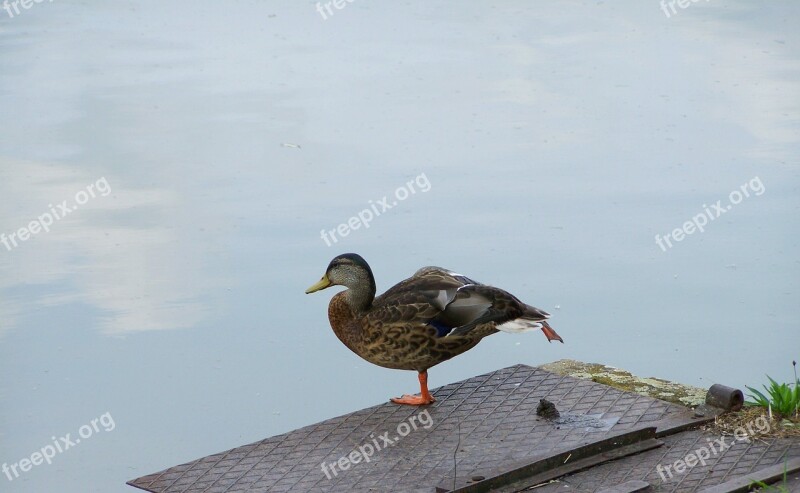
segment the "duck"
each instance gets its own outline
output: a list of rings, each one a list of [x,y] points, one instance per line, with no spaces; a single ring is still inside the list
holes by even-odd
[[[368,362],[389,369],[417,371],[421,394],[390,398],[392,403],[416,406],[429,405],[436,401],[428,390],[428,369],[473,348],[484,338],[498,332],[517,333],[542,330],[548,341],[564,341],[546,321],[551,316],[545,311],[527,304],[505,290],[477,282],[467,277],[444,268],[433,266],[423,267],[376,298],[376,284],[372,270],[363,257],[354,253],[344,253],[332,259],[321,279],[304,292],[309,294],[334,286],[348,288],[332,296],[328,308],[328,319],[335,335],[349,349]]]

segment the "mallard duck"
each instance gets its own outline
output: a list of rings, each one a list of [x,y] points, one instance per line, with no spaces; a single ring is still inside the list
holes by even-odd
[[[479,283],[467,277],[439,267],[422,267],[411,277],[398,283],[383,294],[375,298],[376,286],[372,270],[359,254],[347,253],[336,257],[330,262],[321,280],[306,290],[306,295],[338,284],[348,289],[334,295],[329,304],[328,315],[332,329],[342,343],[362,358],[381,367],[418,371],[420,395],[406,395],[390,399],[396,404],[425,405],[435,402],[427,387],[427,370],[474,347],[485,337],[500,331],[516,333],[541,329],[549,341],[564,341],[545,320],[550,316],[547,312],[526,304],[504,290]]]

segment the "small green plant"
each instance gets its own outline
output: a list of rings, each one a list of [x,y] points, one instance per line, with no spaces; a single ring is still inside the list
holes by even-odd
[[[800,379],[798,379],[796,369],[796,361],[793,361],[795,380],[794,384],[778,383],[769,376],[770,386],[764,385],[765,394],[749,386],[745,387],[751,392],[750,396],[754,401],[747,401],[747,405],[764,407],[768,409],[771,417],[773,412],[783,418],[796,418],[800,417]]]
[[[758,487],[760,491],[767,492],[790,493],[790,490],[786,486],[782,485],[772,486],[767,484],[762,481],[756,481],[750,484],[750,488]]]
[[[790,491],[787,486],[788,462],[784,461],[784,468],[783,476],[781,484],[774,485],[770,485],[762,481],[751,481],[750,488],[758,487],[760,489],[757,491],[767,492],[790,493]]]

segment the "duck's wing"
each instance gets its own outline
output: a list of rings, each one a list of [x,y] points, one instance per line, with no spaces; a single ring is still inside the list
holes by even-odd
[[[526,304],[511,294],[501,289],[484,285],[468,285],[458,290],[456,297],[447,307],[440,317],[453,322],[449,325],[456,325],[448,335],[453,336],[466,334],[478,326],[489,323],[494,323],[497,329],[505,332],[516,333],[542,329],[542,322],[550,316],[547,312]],[[480,312],[467,309],[479,304],[484,309]]]
[[[461,284],[462,286],[472,284],[477,285],[482,284],[458,273],[456,273],[447,269],[435,266],[426,266],[416,271],[412,278],[429,279],[444,279],[450,281],[454,281]]]
[[[434,268],[423,268],[411,277],[397,284],[375,299],[372,308],[367,315],[369,323],[394,324],[398,323],[415,324],[425,327],[432,320],[440,315],[455,298],[459,289],[466,285],[466,281],[452,276],[444,269]]]
[[[516,333],[543,327],[536,321],[548,318],[548,314],[525,304],[506,291],[479,283],[467,277],[439,267],[424,267],[416,272],[412,277],[397,284],[375,300],[368,316],[371,322],[382,324],[395,324],[400,323],[418,326],[422,329],[435,328],[438,337],[465,335],[482,324],[495,323],[498,329]],[[514,325],[502,326],[507,322],[513,321]]]

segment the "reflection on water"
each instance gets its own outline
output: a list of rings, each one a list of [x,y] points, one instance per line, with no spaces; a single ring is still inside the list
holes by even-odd
[[[416,388],[414,374],[371,367],[341,346],[325,320],[328,297],[302,294],[336,254],[354,250],[370,261],[381,292],[424,265],[436,264],[504,288],[553,313],[553,324],[567,344],[547,345],[538,338],[500,334],[430,372],[431,388],[516,363],[535,364],[566,358],[598,362],[702,386],[760,384],[764,373],[787,380],[800,341],[795,315],[798,277],[798,55],[800,7],[789,1],[758,5],[743,1],[697,2],[667,18],[656,2],[585,2],[380,5],[357,1],[323,19],[312,3],[143,2],[43,2],[10,18],[0,9],[0,234],[0,426],[0,463],[20,461],[49,441],[106,412],[115,417],[115,430],[7,483],[1,475],[2,491],[127,491],[126,479],[367,406]],[[674,230],[757,176],[764,189],[696,231],[674,242]],[[420,190],[387,209],[377,204],[410,182]],[[66,202],[72,211],[43,228],[43,216]],[[367,228],[358,213],[380,206]],[[673,246],[662,250],[654,238],[669,233]]]
[[[0,285],[10,296],[3,299],[4,330],[12,330],[19,315],[48,307],[69,304],[84,304],[96,317],[96,327],[106,334],[145,330],[192,327],[205,318],[208,310],[200,299],[208,293],[207,282],[192,277],[202,268],[185,255],[177,255],[170,247],[181,233],[167,218],[168,211],[179,206],[175,196],[164,190],[117,188],[113,178],[96,177],[67,166],[5,160],[0,163],[4,198],[11,208],[0,210],[0,224],[7,225],[6,255],[9,260],[7,274],[0,281]],[[13,296],[20,283],[26,285],[25,296]]]

